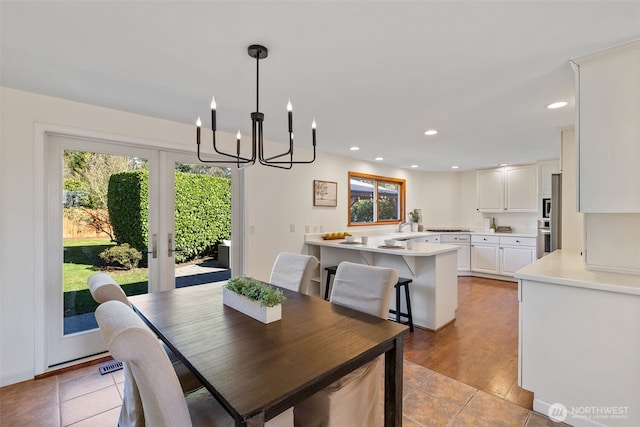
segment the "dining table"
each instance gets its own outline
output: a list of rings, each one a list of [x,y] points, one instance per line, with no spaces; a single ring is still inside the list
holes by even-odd
[[[129,297],[135,310],[155,334],[177,355],[234,419],[236,426],[263,426],[266,422],[363,365],[384,354],[384,426],[402,426],[403,336],[408,330],[407,326],[341,306],[319,298],[282,289],[286,298],[282,305],[282,320],[265,324],[223,304],[221,284],[212,283]]]

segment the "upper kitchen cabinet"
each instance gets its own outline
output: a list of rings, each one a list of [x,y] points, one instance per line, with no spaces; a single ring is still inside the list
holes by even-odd
[[[504,199],[503,168],[497,168],[493,169],[479,170],[476,173],[477,195],[478,210],[482,212],[500,212],[504,210]]]
[[[538,187],[538,194],[542,197],[550,197],[552,192],[551,187],[551,178],[552,174],[560,173],[560,169],[559,160],[551,160],[538,163],[538,176],[539,180]]]
[[[537,197],[538,185],[537,164],[526,165],[508,166],[498,168],[479,170],[476,173],[478,211],[483,212],[537,212]]]
[[[637,185],[640,181],[640,169],[638,165],[640,158],[640,39],[626,44],[572,60],[576,78],[576,130],[578,159],[578,210],[587,213],[627,213],[640,212],[640,192]]]

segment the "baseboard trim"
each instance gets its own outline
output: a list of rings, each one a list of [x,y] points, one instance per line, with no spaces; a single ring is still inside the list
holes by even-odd
[[[607,424],[603,424],[586,417],[573,414],[571,407],[566,407],[566,418],[562,419],[556,418],[557,422],[562,422],[568,425],[576,427],[607,427]],[[559,403],[551,404],[539,398],[534,398],[533,403],[533,410],[545,416],[550,417],[549,409],[554,405],[559,405]]]
[[[49,370],[44,373],[35,376],[35,379],[40,379],[49,377],[61,374],[83,368],[88,366],[95,365],[112,360],[114,359],[109,355],[105,355],[103,354],[85,359],[79,362],[78,361],[58,366],[54,369]]]

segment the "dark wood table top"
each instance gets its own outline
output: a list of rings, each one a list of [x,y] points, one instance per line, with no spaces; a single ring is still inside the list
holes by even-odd
[[[385,419],[401,419],[402,369],[402,336],[407,330],[406,326],[332,304],[321,299],[284,290],[287,299],[282,306],[282,320],[266,325],[224,305],[220,285],[208,284],[130,297],[136,310],[155,333],[175,352],[236,420],[236,425],[260,425],[358,367],[386,352],[386,375],[386,400]],[[400,415],[395,414],[399,403]]]

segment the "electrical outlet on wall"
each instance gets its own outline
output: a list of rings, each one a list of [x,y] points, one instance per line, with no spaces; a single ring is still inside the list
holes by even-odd
[[[310,230],[310,225],[305,225],[305,234],[309,234]]]
[[[249,228],[249,234],[255,234],[255,226],[253,225],[252,224]]]
[[[295,232],[296,226],[295,228],[295,224],[290,224],[290,232],[293,232],[291,233]]]

